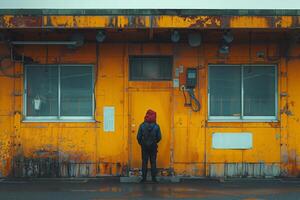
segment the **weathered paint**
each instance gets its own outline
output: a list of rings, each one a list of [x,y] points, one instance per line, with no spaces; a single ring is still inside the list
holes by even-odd
[[[270,163],[270,164],[261,162],[263,163],[218,163],[214,164],[214,163],[209,165],[209,173],[210,177],[241,177],[239,178],[246,177],[277,177],[281,175],[280,164],[281,163]]]
[[[99,9],[101,8],[87,9],[82,8],[80,9],[69,9],[71,8],[63,9],[28,9],[24,8],[20,9],[4,9],[0,8],[0,15],[19,15],[42,16],[42,15],[49,16],[54,15],[63,16],[67,15],[72,16],[112,16],[116,15],[125,16],[146,16],[157,15],[161,16],[165,15],[172,16],[209,16],[300,16],[299,9]]]
[[[158,165],[161,175],[204,176],[252,176],[256,177],[271,176],[300,176],[300,147],[298,139],[300,108],[296,102],[300,102],[298,78],[300,61],[299,54],[300,50],[299,46],[292,46],[289,57],[278,55],[278,45],[269,42],[253,43],[246,42],[233,44],[229,56],[225,58],[217,56],[218,43],[204,43],[201,47],[191,48],[185,43],[172,44],[168,43],[104,43],[99,46],[99,54],[95,43],[89,43],[75,50],[60,46],[25,46],[16,50],[42,64],[57,63],[76,63],[93,64],[97,70],[95,94],[97,105],[95,115],[97,122],[87,123],[53,123],[23,122],[22,110],[23,77],[17,78],[6,77],[0,72],[0,140],[0,170],[2,176],[39,177],[43,176],[58,177],[86,176],[90,177],[108,175],[135,175],[139,174],[140,154],[137,142],[135,138],[138,125],[142,120],[145,112],[148,107],[154,108],[158,113],[158,121],[161,125],[163,132],[163,140],[159,147]],[[278,64],[279,107],[280,113],[279,122],[270,123],[258,122],[246,123],[234,122],[207,122],[207,67],[209,63],[250,63]],[[198,66],[199,72],[199,78],[196,94],[201,101],[202,109],[196,113],[184,106],[184,99],[180,90],[172,87],[172,82],[132,82],[128,80],[128,55],[173,55],[174,61],[174,73],[176,67],[181,65],[185,67]],[[216,132],[248,132],[253,134],[253,148],[245,150],[221,150],[212,148],[212,134]],[[103,131],[103,106],[114,106],[116,111],[115,120],[115,133],[107,133]],[[12,67],[5,70],[7,74],[22,74],[23,66],[19,63],[13,63]],[[268,51],[268,57],[260,58],[255,55],[257,51]],[[9,49],[3,44],[0,51],[1,55],[9,55]],[[181,83],[185,80],[182,73],[179,78]],[[138,38],[139,30],[134,33]]]
[[[155,15],[151,16],[82,16],[44,16],[40,15],[36,16],[0,15],[0,28],[75,28],[115,28],[119,29],[138,28],[178,28],[176,29],[185,28],[195,29],[194,28],[206,29],[229,28],[269,28],[273,29],[292,28],[300,28],[300,16],[204,16],[175,16],[165,15],[159,16]]]

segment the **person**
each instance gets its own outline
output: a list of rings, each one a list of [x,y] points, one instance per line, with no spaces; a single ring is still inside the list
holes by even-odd
[[[146,112],[145,118],[144,116],[144,121],[139,127],[138,133],[137,136],[138,143],[139,143],[141,147],[142,157],[142,178],[141,182],[145,182],[146,181],[147,173],[147,167],[149,158],[150,158],[151,170],[152,181],[157,183],[156,175],[157,171],[156,166],[157,151],[158,145],[156,145],[160,142],[161,138],[161,133],[159,125],[156,122],[156,112],[150,109]]]

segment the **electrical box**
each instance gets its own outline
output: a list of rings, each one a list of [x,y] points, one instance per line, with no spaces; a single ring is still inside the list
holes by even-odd
[[[195,68],[187,68],[186,77],[186,86],[185,84],[186,88],[192,89],[190,88],[195,88],[197,84],[197,69]]]

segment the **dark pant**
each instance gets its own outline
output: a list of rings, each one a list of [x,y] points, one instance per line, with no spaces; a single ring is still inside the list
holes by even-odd
[[[149,158],[150,158],[151,170],[151,174],[152,178],[155,178],[156,176],[157,171],[156,166],[157,148],[152,148],[148,149],[146,148],[142,148],[142,175],[143,179],[146,179],[147,175],[147,166]]]

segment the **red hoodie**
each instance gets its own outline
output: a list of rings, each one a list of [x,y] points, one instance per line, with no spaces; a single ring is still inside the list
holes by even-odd
[[[144,121],[150,123],[156,123],[156,112],[150,109],[149,109],[146,114],[144,118]]]

